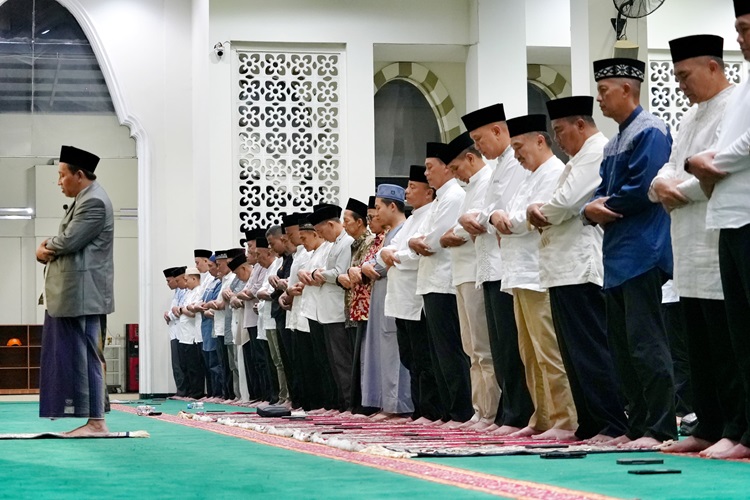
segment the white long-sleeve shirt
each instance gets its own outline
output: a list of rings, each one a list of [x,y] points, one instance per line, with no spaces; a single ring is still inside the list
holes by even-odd
[[[200,329],[201,317],[198,313],[193,318],[185,314],[180,314],[178,321],[178,339],[181,344],[192,344],[198,342],[198,338],[202,343],[202,337]],[[200,287],[198,286],[191,290],[187,289],[181,305],[183,307],[193,304],[200,303],[202,298]]]
[[[539,273],[539,245],[541,238],[538,230],[527,223],[526,212],[528,206],[533,203],[542,203],[548,201],[551,197],[558,180],[564,168],[564,164],[555,156],[551,156],[549,159],[528,175],[520,185],[518,190],[509,203],[506,212],[512,225],[512,235],[501,235],[501,251],[504,264],[504,275],[502,279],[502,286],[504,290],[510,290],[514,288],[520,288],[538,291],[544,291],[540,284]]]
[[[708,200],[695,177],[683,169],[685,159],[699,152],[715,148],[718,137],[718,130],[734,88],[729,87],[707,101],[692,106],[683,117],[680,123],[680,132],[673,143],[669,161],[662,167],[652,183],[648,198],[657,202],[653,189],[653,183],[660,179],[678,179],[682,181],[677,187],[691,202],[671,211],[671,233],[674,262],[674,287],[678,295],[684,297],[723,300],[723,294],[719,269],[718,247],[719,231],[706,228],[706,220]]]
[[[270,300],[259,300],[258,307],[258,321],[257,325],[258,339],[267,340],[266,330],[275,330],[277,326],[275,321],[271,315],[271,307],[272,305]],[[258,292],[263,291],[271,294],[275,291],[269,282],[269,276],[276,275],[283,262],[283,258],[277,257],[268,268],[262,285]]]
[[[317,286],[305,286],[302,293],[301,298],[300,312],[305,318],[318,321],[318,311],[320,300],[321,287]],[[309,260],[303,269],[309,272],[324,267],[333,244],[325,240],[319,247],[312,252]],[[342,312],[343,310],[343,301],[342,303]]]
[[[750,224],[750,152],[750,77],[736,87],[729,100],[723,119],[720,125],[718,141],[714,149],[718,151],[713,163],[717,168],[731,174],[716,184],[707,208],[707,224],[708,229],[737,228]]]
[[[485,282],[499,281],[503,274],[503,266],[501,253],[494,229],[489,222],[491,214],[497,210],[505,210],[511,198],[517,191],[521,183],[527,176],[529,172],[522,167],[515,158],[512,148],[508,146],[505,150],[496,160],[496,165],[493,169],[485,195],[483,207],[478,213],[477,222],[486,227],[487,232],[477,235],[474,241],[477,261],[476,266],[476,283],[478,287]]]
[[[418,272],[420,256],[411,251],[408,246],[408,241],[413,237],[430,214],[433,202],[416,209],[404,223],[400,231],[393,238],[387,248],[393,250],[400,261],[388,269],[387,280],[387,288],[384,306],[385,316],[390,317],[415,321],[420,319],[423,305],[422,296],[416,293]],[[377,260],[380,265],[386,267],[381,256],[382,249],[377,254]]]
[[[442,235],[456,223],[461,205],[465,196],[465,192],[455,179],[451,179],[436,191],[436,199],[432,204],[432,210],[415,236],[425,236],[425,243],[433,254],[429,256],[424,256],[419,259],[416,293],[420,295],[431,293],[456,294],[455,288],[452,283],[451,257],[447,249],[441,247],[439,241]]]
[[[540,284],[543,288],[588,283],[603,285],[603,272],[602,251],[603,229],[598,225],[584,225],[579,216],[580,209],[588,202],[601,181],[599,171],[607,138],[600,132],[588,138],[577,154],[569,159],[550,199],[540,209],[551,225],[543,228],[540,243],[539,255],[540,277]]]
[[[295,330],[305,332],[309,332],[308,319],[301,315],[301,296],[296,296],[293,300],[291,309],[286,313],[286,329]],[[290,275],[288,279],[288,289],[299,282],[298,271],[304,267],[310,260],[312,253],[305,250],[304,245],[299,245],[294,255],[292,264],[290,268]]]
[[[477,252],[475,248],[475,243],[470,236],[457,221],[454,227],[454,234],[464,239],[465,243],[459,246],[450,247],[452,271],[452,282],[454,286],[476,281],[477,269]],[[477,212],[483,208],[486,194],[492,173],[491,167],[486,164],[471,176],[467,185],[464,199],[458,213],[458,218],[469,212]]]

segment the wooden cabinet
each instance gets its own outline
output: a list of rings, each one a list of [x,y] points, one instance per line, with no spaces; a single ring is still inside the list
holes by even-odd
[[[40,365],[41,351],[42,325],[0,325],[0,394],[30,394],[39,392]],[[8,340],[19,339],[21,346],[8,346]]]

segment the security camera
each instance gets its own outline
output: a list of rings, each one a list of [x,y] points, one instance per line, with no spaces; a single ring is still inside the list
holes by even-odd
[[[215,53],[218,58],[221,58],[224,54],[224,49],[223,44],[219,42],[215,44],[214,49]]]

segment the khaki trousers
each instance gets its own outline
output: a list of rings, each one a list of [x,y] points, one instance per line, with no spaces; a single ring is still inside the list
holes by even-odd
[[[577,425],[577,416],[568,379],[563,364],[553,325],[548,292],[539,292],[527,289],[513,288],[514,308],[518,331],[519,352],[525,368],[526,380],[535,410],[528,425],[539,431],[544,431],[553,428],[576,431]]]
[[[470,374],[472,403],[476,413],[480,419],[494,421],[497,412],[500,396],[500,388],[495,375],[490,345],[483,290],[475,288],[475,282],[468,282],[457,286],[456,291],[457,305],[463,350],[470,359]]]

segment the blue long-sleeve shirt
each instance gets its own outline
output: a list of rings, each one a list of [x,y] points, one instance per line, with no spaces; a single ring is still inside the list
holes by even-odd
[[[670,231],[670,218],[660,205],[652,203],[648,198],[649,186],[661,167],[668,161],[671,149],[672,137],[664,122],[639,107],[620,125],[618,134],[609,141],[605,148],[600,170],[601,182],[592,199],[609,196],[605,204],[610,210],[620,213],[623,217],[605,226],[603,243],[604,289],[615,287],[654,268],[659,268],[670,277],[672,273],[672,257]]]

